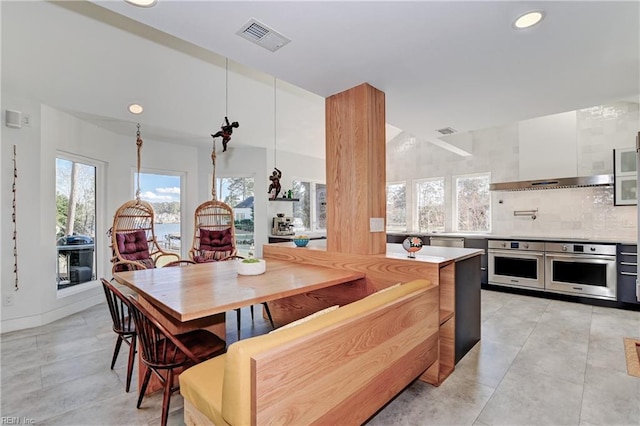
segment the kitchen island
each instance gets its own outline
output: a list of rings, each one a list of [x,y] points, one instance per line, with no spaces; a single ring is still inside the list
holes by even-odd
[[[314,264],[364,273],[364,278],[347,284],[269,303],[274,322],[284,324],[332,305],[343,305],[355,301],[384,288],[416,279],[426,279],[439,285],[440,301],[440,360],[421,378],[427,382],[438,385],[454,370],[456,364],[480,339],[480,257],[485,252],[481,249],[425,246],[411,259],[399,244],[387,244],[385,254],[367,255],[327,252],[325,240],[313,240],[303,249],[290,242],[263,245],[263,258],[268,259],[277,259],[308,264]]]

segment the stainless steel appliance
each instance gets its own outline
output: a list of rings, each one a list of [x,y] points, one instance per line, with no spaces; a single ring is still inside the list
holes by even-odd
[[[545,274],[546,278],[545,289],[550,291],[573,294],[581,294],[596,298],[616,300],[616,245],[594,244],[559,243],[546,243],[545,264]]]
[[[518,287],[543,290],[545,285],[544,276],[544,242],[503,240],[488,240],[488,265],[489,269],[488,280],[489,284],[502,285],[512,287]]]
[[[458,237],[430,236],[430,245],[432,246],[449,247],[464,248],[464,238]]]
[[[293,219],[294,218],[290,217],[279,216],[274,218],[273,219],[272,235],[280,236],[285,235],[295,235],[295,232],[293,228]]]

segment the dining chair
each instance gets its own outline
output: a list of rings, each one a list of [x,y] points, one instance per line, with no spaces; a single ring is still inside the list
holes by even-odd
[[[137,403],[139,409],[143,399],[152,373],[154,373],[163,385],[163,400],[161,424],[165,426],[167,422],[171,395],[179,390],[179,383],[175,383],[174,370],[186,368],[226,352],[226,342],[207,330],[198,329],[182,334],[173,334],[154,316],[135,299],[130,296],[131,314],[135,321],[142,362],[146,368]]]
[[[112,284],[105,279],[101,278],[102,285],[104,290],[113,324],[113,331],[117,334],[117,338],[110,368],[113,370],[115,364],[122,344],[124,342],[129,345],[129,352],[127,368],[126,385],[126,392],[129,392],[136,349],[136,332],[135,323],[130,314],[130,306],[129,299]]]
[[[236,309],[237,325],[237,334],[238,340],[240,340],[241,324],[241,313],[240,309]],[[261,303],[264,308],[270,322],[272,329],[275,329],[275,325],[272,318],[267,302],[263,302]],[[251,305],[250,308],[251,317],[252,323],[254,320],[254,305]]]
[[[194,215],[194,234],[191,248],[189,252],[190,259],[196,263],[205,263],[221,261],[226,261],[245,258],[238,255],[235,233],[235,224],[233,208],[229,205],[223,202],[215,200],[209,200],[197,206]],[[237,331],[237,337],[240,341],[241,325],[241,309],[236,307]],[[275,327],[267,302],[262,303],[273,329]],[[254,316],[253,305],[251,305],[251,317],[253,322]]]

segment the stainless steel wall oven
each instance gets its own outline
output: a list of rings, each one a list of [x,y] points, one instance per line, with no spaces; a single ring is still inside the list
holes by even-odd
[[[545,250],[545,290],[574,294],[582,294],[593,297],[612,300],[616,299],[616,245],[593,244],[556,243],[546,243]]]
[[[489,271],[488,280],[489,284],[502,285],[513,287],[518,287],[543,290],[545,286],[544,275],[544,242],[501,240],[488,240],[488,265]]]

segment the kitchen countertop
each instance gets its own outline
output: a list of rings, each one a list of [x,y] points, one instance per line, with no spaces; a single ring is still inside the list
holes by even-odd
[[[387,251],[385,255],[376,255],[397,259],[404,259],[412,261],[435,263],[441,263],[453,261],[458,262],[484,253],[483,249],[460,248],[448,247],[440,247],[425,245],[420,251],[416,252],[416,257],[413,259],[408,257],[408,253],[403,248],[401,244],[387,243]],[[326,238],[309,241],[308,246],[297,248],[301,250],[317,250],[326,251]],[[270,245],[294,247],[293,242],[282,242],[280,243],[271,243]]]
[[[573,237],[532,236],[516,236],[510,235],[488,234],[444,233],[422,233],[400,232],[389,232],[386,234],[399,236],[408,235],[417,236],[423,238],[437,237],[450,238],[484,239],[497,240],[526,241],[561,242],[566,242],[592,244],[638,244],[634,236],[628,239],[587,238]]]
[[[484,250],[480,249],[446,247],[432,246],[424,245],[422,249],[415,253],[415,261],[418,261],[434,263],[440,263],[449,261],[453,261],[457,262],[478,255],[484,254]],[[401,244],[388,243],[386,256],[388,257],[409,259],[408,254],[404,249]]]
[[[303,235],[304,235],[308,236],[310,240],[325,239],[326,239],[326,234],[322,233],[312,233],[314,232],[306,233],[301,232],[294,235],[277,235],[269,234],[269,238],[275,238],[292,240],[298,236]]]

